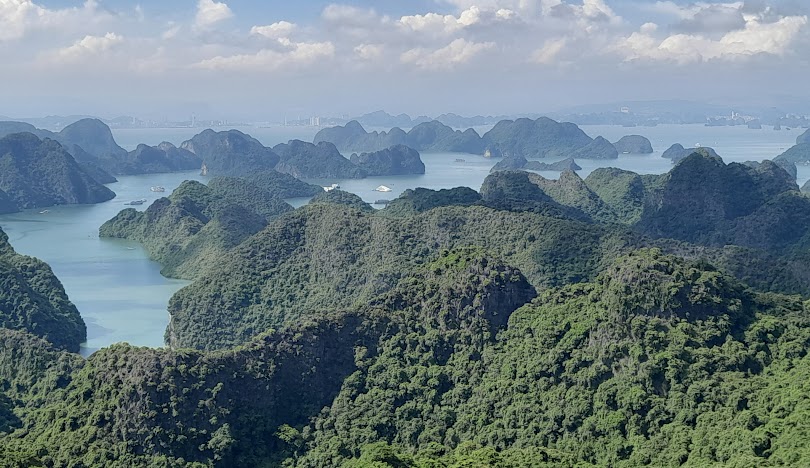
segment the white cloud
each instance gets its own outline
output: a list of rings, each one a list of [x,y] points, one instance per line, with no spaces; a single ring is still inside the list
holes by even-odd
[[[94,36],[88,35],[72,44],[71,46],[56,50],[49,56],[53,59],[62,62],[74,62],[100,55],[106,53],[124,42],[124,38],[118,34],[110,32],[102,36]]]
[[[195,18],[195,27],[202,29],[206,29],[233,17],[233,13],[227,4],[223,2],[217,2],[213,0],[198,0],[197,11]]]
[[[285,21],[281,21],[265,26],[253,26],[250,31],[250,34],[262,36],[271,39],[278,39],[290,36],[296,29],[298,25]]]
[[[365,26],[370,24],[377,23],[385,18],[379,16],[374,9],[364,9],[348,5],[330,4],[322,11],[321,18],[329,23],[336,23],[343,26]]]
[[[293,43],[286,39],[287,50],[280,51],[271,49],[263,49],[254,54],[240,54],[228,56],[219,56],[204,60],[195,64],[195,68],[214,70],[241,70],[272,71],[293,66],[306,66],[333,57],[335,53],[335,45],[330,42],[311,42]]]
[[[553,39],[546,42],[543,47],[535,51],[532,55],[532,61],[541,64],[553,64],[566,46],[568,41],[564,38],[561,39]]]
[[[461,38],[455,40],[446,46],[436,50],[427,50],[423,48],[410,49],[401,55],[401,61],[406,64],[412,64],[422,69],[439,70],[446,70],[451,69],[460,64],[467,63],[476,56],[495,47],[493,42],[477,43]]]
[[[682,64],[686,64],[714,60],[738,60],[761,54],[780,56],[786,54],[808,22],[808,18],[804,16],[789,16],[770,23],[763,22],[757,16],[749,16],[743,29],[726,32],[721,38],[715,39],[702,35],[674,34],[662,39],[654,36],[658,28],[651,24],[646,24],[638,31],[618,43],[617,50],[628,60],[644,59],[673,61]]]
[[[80,7],[60,9],[50,9],[36,3],[32,0],[0,0],[0,42],[22,39],[32,30],[76,29],[85,28],[109,19],[111,15],[98,9],[98,3],[93,0],[88,0]]]
[[[365,60],[375,60],[381,58],[384,54],[385,50],[385,46],[381,44],[360,44],[354,48],[354,52],[360,59]]]

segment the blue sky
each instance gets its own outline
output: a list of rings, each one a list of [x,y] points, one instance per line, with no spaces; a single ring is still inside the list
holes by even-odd
[[[5,0],[0,3],[0,68],[5,85],[0,91],[0,114],[17,116],[61,113],[118,114],[184,116],[191,112],[214,118],[277,119],[279,115],[294,113],[309,115],[351,115],[383,108],[391,112],[434,115],[445,112],[485,114],[545,112],[572,105],[634,99],[688,99],[733,102],[766,101],[770,93],[807,98],[805,79],[810,63],[810,31],[807,2],[796,0],[760,0],[709,2],[621,0],[456,0],[308,1],[190,0],[178,1],[70,0]]]

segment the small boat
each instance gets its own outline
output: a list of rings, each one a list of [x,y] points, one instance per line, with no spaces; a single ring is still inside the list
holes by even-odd
[[[460,159],[455,159],[455,162],[458,163],[464,163],[467,161],[464,159],[462,159],[458,158]]]
[[[392,202],[390,201],[392,200],[383,199],[379,199],[381,200],[376,200],[374,203],[374,205],[387,205]]]
[[[207,176],[208,174],[208,169],[206,164],[203,164],[201,170],[200,176]]]
[[[154,186],[149,189],[153,192],[156,192],[161,193],[166,191],[166,189],[164,187],[160,186]]]
[[[374,191],[381,192],[390,192],[393,190],[387,186],[381,185],[380,186],[374,189]]]
[[[130,206],[139,206],[144,204],[148,200],[144,199],[139,199],[141,200],[136,200],[125,203],[125,205]]]
[[[50,210],[42,210],[44,211],[40,211],[39,214],[45,214],[50,213]]]
[[[324,191],[329,192],[333,191],[334,190],[338,190],[341,188],[339,184],[333,184],[330,186],[325,186],[323,187]]]

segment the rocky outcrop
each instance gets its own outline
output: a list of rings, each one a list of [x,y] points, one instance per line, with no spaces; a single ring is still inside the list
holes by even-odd
[[[623,154],[648,154],[653,153],[653,149],[650,140],[640,135],[628,135],[623,137],[618,141],[613,144],[618,153]]]
[[[298,140],[293,140],[286,144],[280,144],[274,147],[273,151],[281,158],[275,168],[278,172],[285,173],[301,179],[357,179],[367,177],[367,172],[342,156],[332,143],[322,142],[316,145]]]
[[[362,169],[370,176],[384,176],[418,174],[425,174],[425,166],[421,159],[419,152],[413,149],[403,145],[398,145],[387,149],[371,153],[353,154],[350,159],[351,162]]]
[[[714,148],[706,147],[684,148],[681,144],[674,144],[662,154],[663,158],[672,160],[674,164],[684,159],[694,153],[696,153],[712,157],[719,157]]]
[[[776,162],[782,161],[791,162],[795,164],[805,164],[810,163],[810,143],[799,143],[773,159]]]
[[[0,190],[4,191],[14,202],[18,208],[36,208],[68,204],[89,204],[107,201],[115,197],[115,193],[92,178],[59,143],[50,139],[41,140],[35,135],[29,133],[11,134],[0,140]]]
[[[218,132],[208,129],[190,139],[182,143],[180,148],[196,155],[208,169],[210,175],[246,175],[256,172],[272,170],[279,161],[279,156],[270,149],[265,147],[257,140],[248,135],[236,130]]]
[[[176,147],[170,143],[164,142],[157,146],[148,146],[142,143],[133,151],[128,153],[127,157],[119,166],[119,174],[147,174],[186,171],[200,169],[202,162],[201,158],[187,150]]]
[[[524,169],[536,171],[578,171],[582,169],[573,158],[566,158],[566,159],[552,163],[546,163],[538,161],[528,161],[524,168]]]

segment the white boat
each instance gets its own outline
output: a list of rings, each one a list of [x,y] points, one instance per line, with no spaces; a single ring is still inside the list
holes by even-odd
[[[40,211],[39,214],[46,214],[50,212],[50,210],[42,210],[44,211]]]
[[[330,186],[325,186],[323,187],[324,191],[329,192],[335,190],[337,190],[341,188],[339,184],[333,184]]]
[[[373,190],[380,192],[391,192],[392,190],[392,189],[386,186],[382,185]]]
[[[166,191],[166,189],[164,187],[160,186],[154,186],[149,189],[153,192],[156,192],[161,193]]]

